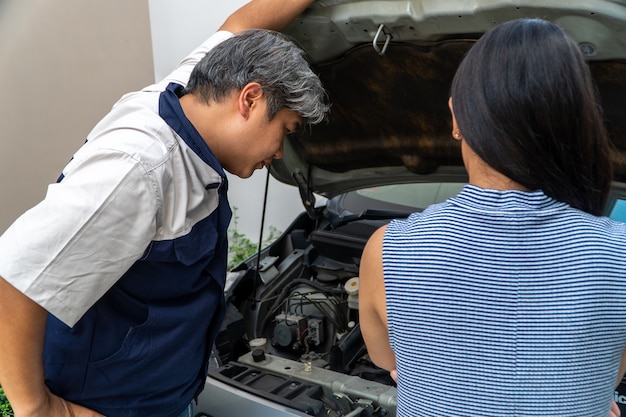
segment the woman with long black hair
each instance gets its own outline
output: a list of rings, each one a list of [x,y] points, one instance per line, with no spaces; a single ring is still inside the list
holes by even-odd
[[[468,53],[458,69],[451,88],[452,140],[459,140],[470,183],[455,197],[376,231],[368,243],[361,262],[360,322],[371,359],[383,368],[398,371],[398,416],[607,416],[616,384],[623,375],[622,361],[626,345],[626,225],[602,217],[612,177],[607,135],[589,69],[575,41],[557,25],[538,19],[522,19],[503,23],[483,35]],[[561,397],[576,394],[575,402]]]

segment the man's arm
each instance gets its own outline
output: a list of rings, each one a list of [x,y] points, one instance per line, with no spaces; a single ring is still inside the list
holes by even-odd
[[[44,332],[47,315],[46,311],[16,289],[0,276],[0,382],[17,416],[22,415],[35,415],[34,411],[43,406],[46,400],[46,391],[43,374],[42,356]]]
[[[104,417],[99,414],[74,404],[65,401],[49,392],[44,382],[43,363],[43,349],[47,312],[41,307],[8,283],[4,278],[0,277],[0,383],[13,409],[15,417],[27,416],[32,417]]]
[[[375,364],[382,368],[389,370],[395,369],[395,356],[390,346],[388,333],[384,281],[382,261],[382,244],[385,227],[379,229],[372,235],[367,244],[362,255],[359,276],[359,320],[364,340],[370,357]]]
[[[254,28],[280,31],[316,0],[252,0],[233,12],[218,29],[222,31],[235,33]],[[229,37],[224,32],[220,35],[214,34],[202,44],[192,51],[189,55],[182,59],[173,71],[160,81],[162,90],[171,82],[186,85],[194,67],[214,45]]]
[[[251,28],[259,28],[280,31],[305,10],[315,0],[253,0],[231,14],[219,29],[226,30],[234,33]]]

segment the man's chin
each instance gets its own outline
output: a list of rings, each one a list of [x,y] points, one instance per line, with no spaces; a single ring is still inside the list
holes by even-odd
[[[237,172],[225,168],[223,169],[229,173],[229,174],[233,175],[242,179],[245,179],[250,178],[257,168],[255,168],[248,170],[244,170]]]
[[[239,178],[246,179],[251,177],[257,169],[257,168],[254,169],[246,171],[236,174]]]

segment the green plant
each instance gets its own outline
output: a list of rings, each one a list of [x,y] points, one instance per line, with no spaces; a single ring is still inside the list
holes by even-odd
[[[258,245],[250,240],[246,235],[238,231],[238,222],[237,207],[232,207],[233,213],[232,224],[228,232],[229,242],[228,265],[228,270],[230,270],[254,254],[258,251]],[[274,241],[280,234],[279,230],[273,226],[269,226],[269,234],[263,241],[263,245],[267,245]]]
[[[0,388],[0,417],[13,417],[14,415],[13,411],[10,405],[2,388],[1,386]]]

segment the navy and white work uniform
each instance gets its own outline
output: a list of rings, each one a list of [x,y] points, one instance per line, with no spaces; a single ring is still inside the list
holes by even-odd
[[[178,95],[195,64],[215,45],[233,34],[222,31],[215,34],[183,60],[179,66],[161,82],[122,97],[94,129],[63,171],[58,183],[49,186],[45,199],[18,219],[0,239],[0,275],[49,312],[44,353],[46,383],[53,393],[111,417],[159,416],[170,417],[180,414],[203,387],[210,348],[220,325],[225,308],[223,294],[227,257],[227,228],[232,216],[227,199],[227,180],[221,165],[182,111]]]

